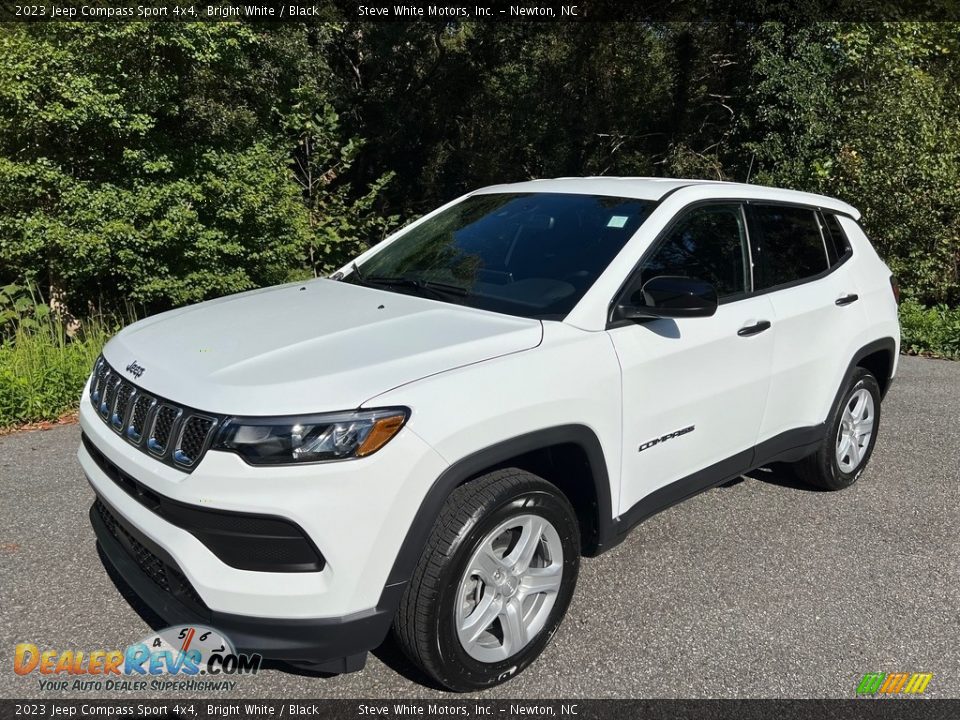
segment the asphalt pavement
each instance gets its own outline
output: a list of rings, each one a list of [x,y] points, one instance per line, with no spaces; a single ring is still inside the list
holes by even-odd
[[[777,467],[703,494],[646,521],[612,552],[583,562],[579,586],[565,622],[538,662],[514,680],[484,695],[493,698],[717,698],[850,698],[864,672],[933,672],[926,696],[960,698],[960,363],[902,357],[898,378],[884,403],[879,440],[869,468],[854,487],[836,494],[809,490]],[[97,554],[86,514],[93,497],[75,458],[80,428],[68,426],[0,437],[0,697],[131,697],[122,693],[54,693],[39,690],[36,673],[22,677],[13,672],[13,647],[21,641],[56,650],[122,648],[144,637],[150,628],[108,577]],[[450,696],[430,686],[388,645],[376,652],[361,673],[321,678],[276,666],[239,680],[232,698],[399,698]]]

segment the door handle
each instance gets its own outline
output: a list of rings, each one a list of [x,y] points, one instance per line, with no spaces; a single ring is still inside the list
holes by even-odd
[[[737,331],[738,336],[745,337],[754,335],[763,332],[771,327],[771,323],[766,320],[761,320],[752,325],[743,327]]]
[[[843,306],[848,305],[858,300],[859,296],[856,294],[848,294],[837,299],[834,303],[838,306]]]

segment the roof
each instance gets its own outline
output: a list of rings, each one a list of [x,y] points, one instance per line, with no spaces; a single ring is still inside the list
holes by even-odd
[[[791,202],[825,208],[859,219],[860,213],[853,207],[838,199],[818,194],[751,184],[693,179],[595,176],[591,177],[569,177],[535,180],[490,186],[477,190],[475,194],[532,192],[587,194],[634,198],[657,201],[679,188],[696,186],[704,190],[716,191],[716,197],[737,198]]]

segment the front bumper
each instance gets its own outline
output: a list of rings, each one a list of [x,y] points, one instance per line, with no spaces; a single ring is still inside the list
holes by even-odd
[[[409,428],[404,428],[384,450],[362,460],[295,467],[253,468],[231,453],[209,452],[190,475],[163,464],[139,451],[106,425],[85,396],[81,402],[81,427],[91,447],[80,446],[78,459],[98,499],[121,527],[163,564],[175,569],[177,583],[158,584],[137,562],[128,542],[120,542],[95,513],[91,519],[106,560],[144,601],[166,622],[202,622],[224,632],[241,649],[323,670],[354,669],[385,636],[407,578],[390,577],[394,561],[425,494],[447,463]],[[191,518],[218,512],[259,515],[285,519],[304,532],[324,560],[318,571],[276,572],[237,567],[236,558],[220,558],[203,540],[210,540],[177,517],[165,518],[166,500],[197,511]],[[158,508],[144,500],[144,494],[165,499]],[[119,479],[123,475],[137,482],[134,490]]]
[[[177,572],[176,562],[158,546],[119,518],[115,510],[99,498],[90,511],[90,519],[105,561],[149,608],[169,625],[200,624],[212,627],[224,633],[234,644],[238,652],[258,653],[265,657],[307,666],[322,672],[349,672],[362,669],[368,651],[378,646],[386,636],[403,589],[402,585],[391,585],[385,592],[380,607],[343,617],[306,620],[288,620],[253,617],[213,611],[198,602],[187,589],[177,588],[177,594],[163,588],[144,569],[131,545],[139,545],[140,553],[149,552],[152,561],[162,563],[171,575]],[[112,528],[104,516],[104,511],[121,529]]]

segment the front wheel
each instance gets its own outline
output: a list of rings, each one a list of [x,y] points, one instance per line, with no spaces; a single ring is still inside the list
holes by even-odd
[[[579,568],[579,529],[574,511],[562,492],[539,477],[515,468],[486,474],[457,488],[445,503],[420,562],[402,598],[394,626],[395,635],[407,656],[438,682],[454,691],[470,691],[491,687],[512,678],[533,662],[546,646],[564,616],[573,593]]]
[[[810,484],[823,489],[837,490],[849,487],[859,478],[866,466],[874,448],[879,428],[881,393],[875,377],[867,370],[857,367],[842,394],[828,421],[826,437],[816,453],[794,464],[798,476]]]

